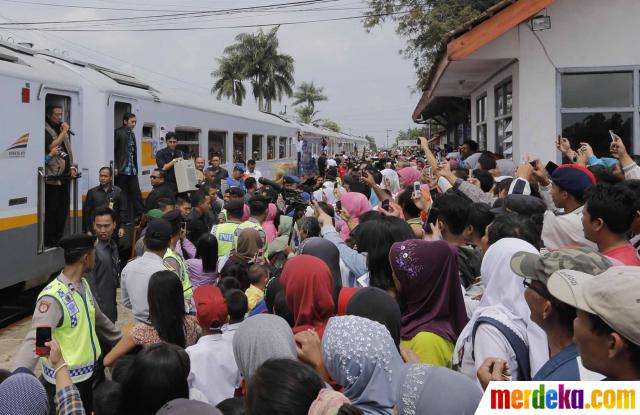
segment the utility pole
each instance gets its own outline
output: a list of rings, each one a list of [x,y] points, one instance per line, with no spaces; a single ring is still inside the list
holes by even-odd
[[[386,147],[389,148],[389,133],[394,130],[388,129],[384,130],[386,131]]]

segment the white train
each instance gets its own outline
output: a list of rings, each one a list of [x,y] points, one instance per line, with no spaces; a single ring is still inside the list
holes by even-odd
[[[139,150],[139,178],[143,193],[150,190],[148,175],[155,166],[155,152],[163,146],[166,132],[175,131],[179,139],[179,148],[206,158],[214,152],[220,153],[228,167],[232,164],[232,155],[242,154],[244,159],[257,158],[259,168],[268,178],[277,171],[292,172],[296,165],[295,140],[300,131],[304,137],[303,163],[310,166],[311,157],[321,152],[321,139],[326,137],[329,153],[361,151],[367,144],[366,140],[294,122],[281,117],[219,102],[210,95],[193,95],[152,86],[130,75],[46,51],[0,41],[0,262],[0,289],[28,280],[45,278],[63,265],[60,249],[47,249],[44,245],[44,126],[46,105],[59,104],[64,108],[64,120],[68,122],[75,134],[72,138],[74,158],[81,176],[72,195],[72,207],[68,224],[69,231],[79,230],[78,216],[82,215],[82,200],[88,189],[98,184],[98,168],[111,165],[113,158],[113,130],[121,126],[123,113],[130,112],[136,114],[138,122],[135,130]]]

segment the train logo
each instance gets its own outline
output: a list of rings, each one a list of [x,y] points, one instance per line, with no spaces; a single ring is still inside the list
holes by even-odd
[[[7,159],[24,158],[26,155],[26,150],[29,138],[29,133],[25,133],[16,141],[7,148],[0,156],[0,158]]]

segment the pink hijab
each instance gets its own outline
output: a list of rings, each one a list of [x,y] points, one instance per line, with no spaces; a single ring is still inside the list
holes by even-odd
[[[348,192],[341,195],[341,199],[342,207],[347,210],[355,224],[359,224],[359,217],[372,209],[370,202],[362,193],[354,192]],[[348,239],[350,232],[349,228],[345,223],[341,229],[341,236],[343,240]]]
[[[277,214],[277,207],[274,203],[269,203],[266,218],[262,224],[262,227],[266,235],[267,242],[269,243],[277,237],[277,230],[274,224],[275,219]]]
[[[420,181],[421,177],[421,173],[414,167],[406,167],[398,171],[398,176],[399,174],[401,186],[405,188],[411,187],[415,181]]]
[[[250,209],[248,205],[246,204],[244,204],[243,211],[242,221],[247,221],[250,217]]]

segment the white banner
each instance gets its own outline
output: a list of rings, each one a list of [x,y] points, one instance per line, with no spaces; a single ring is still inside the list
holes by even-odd
[[[417,139],[415,140],[398,140],[397,144],[399,148],[400,147],[408,147],[417,146]]]
[[[514,414],[522,415],[545,414],[581,415],[590,414],[637,414],[638,400],[640,396],[640,381],[632,382],[608,382],[586,381],[552,382],[533,382],[508,381],[504,382],[491,382],[484,394],[480,404],[474,414],[479,415]]]

